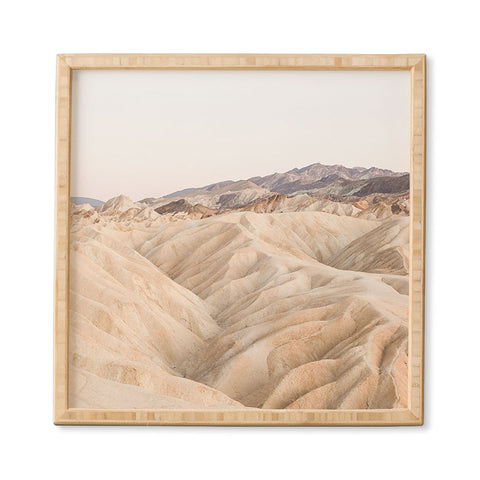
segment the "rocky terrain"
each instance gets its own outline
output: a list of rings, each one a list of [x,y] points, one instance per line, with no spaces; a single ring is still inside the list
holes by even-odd
[[[70,299],[70,406],[81,408],[256,408],[355,409],[407,407],[408,296],[409,246],[409,175],[377,169],[317,165],[237,182],[228,181],[135,202],[122,194],[94,207],[89,203],[71,206]]]

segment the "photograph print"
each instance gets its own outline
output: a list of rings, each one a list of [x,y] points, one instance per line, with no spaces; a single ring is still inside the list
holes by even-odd
[[[215,410],[346,410],[401,409],[408,408],[410,216],[410,71],[129,70],[74,70],[72,80],[69,271],[68,405],[74,409]]]

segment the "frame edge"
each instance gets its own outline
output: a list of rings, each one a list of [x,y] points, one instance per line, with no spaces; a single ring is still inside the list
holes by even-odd
[[[420,426],[424,424],[424,310],[425,248],[425,182],[426,170],[425,159],[426,137],[426,55],[364,55],[232,54],[219,55],[211,54],[148,54],[144,55],[124,54],[57,54],[56,112],[56,157],[55,240],[54,361],[54,425],[192,425],[339,426],[367,425],[372,426],[411,425]],[[412,206],[416,198],[421,199],[419,208],[414,209],[420,216],[420,228],[415,229],[421,241],[415,244],[415,257],[412,252],[412,265],[415,258],[417,266],[421,264],[420,289],[415,291],[415,299],[421,304],[415,310],[422,313],[410,325],[412,338],[415,342],[417,355],[414,366],[412,355],[410,372],[416,374],[415,379],[409,374],[409,386],[411,391],[408,409],[382,411],[382,416],[375,419],[380,411],[299,411],[297,421],[275,419],[280,411],[264,411],[266,420],[247,419],[248,415],[238,415],[245,420],[230,420],[233,411],[171,411],[68,409],[68,284],[69,248],[70,145],[72,84],[72,71],[78,69],[206,69],[281,69],[304,70],[308,69],[327,70],[410,70],[412,77],[412,141],[411,145],[412,171]],[[337,412],[344,420],[325,420],[323,416],[336,417]],[[412,245],[414,239],[414,219],[412,214]],[[217,420],[210,420],[210,414],[217,414]],[[418,192],[414,198],[413,192],[416,187]],[[300,421],[303,414],[308,420]],[[421,169],[415,174],[419,164]]]
[[[58,55],[56,67],[56,123],[55,154],[56,158],[55,171],[55,183],[56,187],[55,202],[55,236],[54,309],[54,423],[60,422],[68,410],[68,283],[69,261],[69,217],[70,173],[70,135],[71,113],[71,69],[62,55]]]

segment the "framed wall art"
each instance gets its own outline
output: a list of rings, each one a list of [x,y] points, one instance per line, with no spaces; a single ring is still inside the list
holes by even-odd
[[[57,56],[55,356],[54,375],[54,423],[59,424],[208,425],[419,425],[423,423],[423,347],[425,172],[425,55],[365,55],[69,54]]]

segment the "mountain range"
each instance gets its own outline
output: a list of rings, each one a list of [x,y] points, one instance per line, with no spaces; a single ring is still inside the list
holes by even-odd
[[[373,167],[369,168],[357,167],[350,168],[339,165],[325,165],[316,163],[300,169],[296,168],[284,173],[276,173],[261,177],[257,176],[248,179],[247,181],[260,187],[276,193],[294,193],[300,191],[309,191],[314,190],[346,196],[355,194],[365,187],[370,190],[369,193],[393,193],[408,190],[409,174]],[[245,181],[236,181],[228,180],[196,188],[190,188],[174,192],[164,196],[165,198],[180,197],[192,194],[199,191],[213,192],[226,187],[232,188],[233,184],[241,184]],[[371,179],[376,179],[373,189],[369,186]],[[398,185],[393,181],[399,177],[403,179]],[[390,178],[390,183],[386,180]]]
[[[162,197],[151,197],[142,199],[138,203],[157,206],[165,204],[169,198],[174,202],[180,199],[191,199],[200,204],[203,199],[207,208],[215,207],[221,209],[235,208],[259,199],[268,197],[271,193],[291,194],[306,193],[311,195],[318,194],[324,194],[333,197],[362,197],[377,193],[395,194],[409,192],[409,174],[373,167],[369,168],[359,167],[350,168],[339,165],[325,165],[316,163],[300,169],[296,168],[284,173],[276,173],[261,177],[252,177],[247,180],[234,181],[230,180],[218,182],[201,187],[193,187],[173,192]],[[84,197],[71,197],[71,203],[78,205],[88,204],[94,207],[101,206],[104,202],[96,199]],[[212,199],[216,200],[214,206]]]

